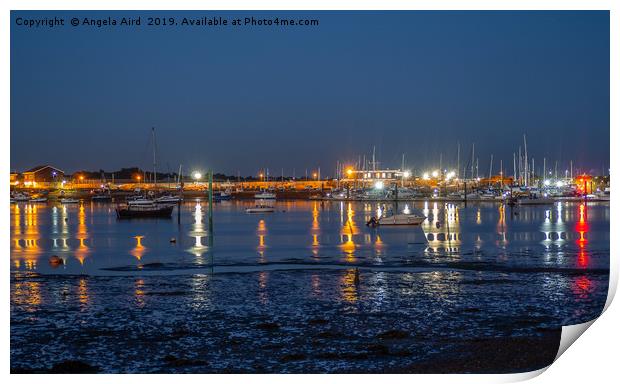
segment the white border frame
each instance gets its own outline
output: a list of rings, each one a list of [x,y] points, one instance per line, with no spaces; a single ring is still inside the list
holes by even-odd
[[[620,2],[608,0],[520,0],[467,0],[411,0],[406,2],[395,0],[372,1],[332,0],[298,1],[293,4],[289,1],[264,0],[260,2],[247,0],[231,2],[220,0],[201,2],[193,0],[106,0],[77,1],[73,0],[7,0],[0,4],[3,11],[0,26],[0,52],[4,58],[1,62],[0,84],[6,84],[0,97],[0,137],[6,149],[10,144],[10,33],[10,10],[292,10],[562,10],[610,10],[610,144],[620,144],[618,118],[620,52],[619,38],[620,30]],[[610,247],[610,288],[605,312],[601,319],[596,321],[586,336],[577,341],[578,346],[568,350],[560,359],[549,368],[549,372],[536,379],[540,382],[550,380],[571,382],[598,381],[605,382],[616,374],[615,366],[619,339],[615,324],[620,324],[620,311],[616,306],[609,308],[617,287],[618,275],[618,257],[614,255],[618,248],[618,239],[612,236]],[[202,375],[184,375],[182,380],[193,382],[213,381],[218,382],[237,382],[249,379],[257,383],[273,384],[291,380],[315,384],[315,380],[361,383],[387,379],[402,383],[420,379],[425,382],[463,382],[467,383],[508,382],[523,380],[537,376],[547,369],[537,371],[512,375],[392,375],[388,378],[371,375],[283,375],[211,375],[207,378]],[[97,375],[86,378],[82,375],[63,375],[51,376],[14,375],[9,378],[14,382],[46,381],[67,383],[88,380],[94,383],[106,383],[112,380],[123,383],[138,380],[146,380],[163,383],[171,379],[166,375],[115,375]],[[10,309],[2,319],[1,330],[5,344],[2,354],[3,372],[8,376],[10,365],[9,351]],[[1,236],[7,249],[9,244],[9,208],[7,204],[2,207],[1,219],[5,229]],[[6,294],[5,306],[9,307],[9,264],[6,260],[2,267],[1,278]],[[611,207],[610,233],[617,233],[618,208],[614,203]],[[2,151],[2,171],[6,176],[10,171],[10,154],[8,150]],[[617,169],[620,157],[618,152],[611,151],[610,168]],[[0,183],[0,196],[6,196],[10,193],[8,183]],[[617,191],[618,183],[612,176],[611,182],[613,191]]]

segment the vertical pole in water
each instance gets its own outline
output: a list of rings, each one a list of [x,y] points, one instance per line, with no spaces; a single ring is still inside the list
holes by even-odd
[[[467,189],[466,182],[464,179],[464,206],[467,207]]]
[[[209,244],[212,245],[213,239],[213,171],[209,169],[208,178],[208,205],[209,227]]]
[[[449,225],[449,215],[448,204],[446,203],[445,202],[444,207],[445,214],[444,216],[447,230],[448,246],[448,254],[450,254],[452,253],[451,246],[451,237]]]
[[[180,197],[177,206],[177,219],[179,226],[181,222],[181,201],[183,197],[183,186],[181,169],[182,165],[179,166],[178,179],[178,185],[180,188]]]
[[[180,226],[181,220],[181,213],[180,215],[181,207],[181,202],[179,198],[179,201],[177,203],[177,221]]]

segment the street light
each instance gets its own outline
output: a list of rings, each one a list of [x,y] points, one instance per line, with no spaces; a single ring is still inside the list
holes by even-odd
[[[194,180],[198,181],[199,180],[202,178],[202,174],[200,172],[196,171],[195,171],[192,176],[193,176]]]

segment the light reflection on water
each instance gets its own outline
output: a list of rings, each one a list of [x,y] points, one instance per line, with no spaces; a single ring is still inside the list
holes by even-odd
[[[455,204],[434,201],[402,204],[339,202],[281,202],[276,213],[264,215],[246,215],[243,209],[252,202],[234,202],[215,206],[213,247],[206,243],[210,238],[204,222],[205,213],[201,202],[188,202],[183,205],[181,224],[174,220],[149,220],[119,221],[109,218],[115,214],[108,204],[87,203],[77,206],[56,206],[36,204],[13,204],[11,211],[11,270],[28,270],[44,273],[112,274],[100,268],[113,268],[150,263],[168,263],[179,268],[206,266],[211,262],[205,256],[213,257],[213,263],[228,265],[295,261],[299,262],[392,265],[415,261],[437,262],[446,261],[479,261],[533,264],[573,268],[606,268],[608,264],[609,240],[609,204],[557,203],[553,206],[511,208],[498,204]],[[365,222],[379,210],[406,210],[426,214],[427,220],[419,227],[366,227]],[[64,265],[52,265],[47,261],[53,254],[64,260]]]
[[[180,225],[174,220],[115,221],[109,203],[64,207],[24,204],[11,206],[11,226],[11,285],[12,353],[17,361],[49,361],[61,351],[73,351],[72,343],[83,339],[83,327],[108,329],[112,323],[122,329],[122,339],[99,338],[102,350],[129,352],[136,344],[122,344],[154,332],[154,339],[174,340],[176,350],[189,350],[210,340],[228,344],[232,335],[238,340],[255,340],[259,346],[282,342],[281,331],[287,338],[301,335],[303,348],[308,348],[309,322],[322,322],[313,329],[334,328],[333,334],[347,334],[339,343],[357,340],[351,350],[367,344],[367,336],[402,327],[411,331],[418,346],[433,340],[464,340],[531,335],[546,329],[590,320],[599,314],[606,299],[609,258],[609,205],[564,203],[546,207],[506,207],[496,204],[453,204],[434,201],[395,206],[370,203],[278,202],[276,214],[250,216],[243,211],[251,202],[231,202],[215,205],[215,236],[208,236],[204,203],[194,201],[183,204]],[[405,209],[427,215],[428,219],[419,227],[369,227],[364,224],[378,209],[399,212]],[[71,333],[40,342],[32,336],[33,323],[40,329],[72,329]],[[65,265],[50,264],[52,254],[64,259]],[[126,364],[124,357],[101,366]],[[267,327],[280,327],[278,333]],[[261,348],[248,346],[243,351]]]
[[[446,280],[446,270],[463,268],[473,270],[499,266],[510,268],[563,268],[569,270],[583,270],[584,274],[566,275],[575,300],[589,300],[599,287],[586,272],[605,270],[609,264],[609,204],[558,203],[552,206],[510,208],[497,204],[454,204],[434,201],[402,204],[339,202],[277,202],[277,213],[265,215],[247,215],[243,210],[253,202],[231,202],[216,205],[214,215],[215,235],[210,237],[205,225],[205,211],[200,201],[183,203],[180,225],[176,220],[152,220],[116,221],[110,204],[90,204],[71,206],[16,204],[11,208],[11,270],[54,274],[95,275],[184,273],[201,274],[200,290],[193,301],[197,306],[207,304],[209,274],[214,263],[220,268],[251,267],[258,272],[256,289],[258,302],[267,305],[270,301],[270,265],[295,265],[299,268],[335,268],[343,270],[339,282],[339,294],[342,301],[354,305],[360,301],[360,292],[355,280],[356,268],[426,268],[427,273],[418,275],[429,292],[438,299],[452,297],[459,292],[460,272],[452,272]],[[405,209],[427,215],[427,220],[419,227],[367,227],[364,223],[380,209],[400,212]],[[378,309],[394,292],[387,284],[387,272],[379,269],[372,274],[362,273],[363,278],[368,278],[373,290],[366,293],[365,299]],[[40,287],[36,281],[16,283],[12,292],[13,301],[32,309],[41,305]],[[319,269],[311,273],[308,294],[317,297],[325,295]],[[80,278],[77,287],[78,304],[86,307],[90,302],[88,278]],[[135,281],[135,302],[137,306],[146,306],[144,280],[140,278]],[[146,270],[146,266],[161,263],[168,267],[163,270]],[[48,261],[52,254],[62,259],[64,264],[53,264]],[[549,287],[564,283],[544,276]],[[404,285],[397,292],[403,295],[410,294]],[[405,285],[412,275],[402,274]]]

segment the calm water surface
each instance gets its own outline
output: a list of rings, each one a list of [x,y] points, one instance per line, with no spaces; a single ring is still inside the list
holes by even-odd
[[[523,207],[515,209],[494,204],[471,204],[467,206],[432,202],[399,204],[396,210],[422,213],[429,218],[419,227],[391,227],[369,228],[364,224],[382,208],[394,209],[393,204],[334,202],[277,202],[277,213],[256,215],[243,212],[252,202],[227,202],[215,204],[213,240],[208,235],[207,203],[198,201],[183,203],[179,225],[175,211],[172,219],[146,220],[116,220],[113,204],[87,203],[76,205],[16,204],[11,206],[11,267],[13,271],[35,271],[39,273],[108,275],[130,270],[134,273],[150,263],[164,263],[167,268],[195,273],[202,268],[210,270],[211,266],[254,266],[262,270],[271,264],[296,264],[326,266],[418,266],[428,263],[438,264],[447,263],[454,267],[465,266],[469,263],[487,264],[491,267],[513,266],[517,267],[587,269],[608,269],[609,239],[609,205],[596,204],[558,203],[552,206]],[[53,254],[61,257],[66,263],[54,269],[47,261]]]
[[[494,203],[459,205],[431,202],[389,204],[291,201],[277,202],[275,214],[251,215],[243,211],[254,202],[227,202],[214,204],[214,237],[208,235],[207,203],[189,200],[182,205],[179,225],[176,209],[172,219],[117,221],[113,204],[95,203],[76,205],[15,204],[11,206],[11,367],[44,368],[64,359],[86,361],[106,372],[352,372],[407,371],[412,365],[454,358],[463,360],[483,342],[538,339],[563,325],[591,320],[601,312],[607,295],[609,258],[609,203],[557,203],[551,206],[508,208]],[[428,218],[420,227],[368,227],[364,224],[381,209],[424,213]],[[550,362],[524,361],[520,369],[535,369]],[[496,363],[485,370],[501,372],[519,370]],[[64,265],[53,267],[48,261],[53,254],[64,259]],[[505,357],[512,364],[524,355]],[[356,283],[355,266],[360,268],[360,279]]]

